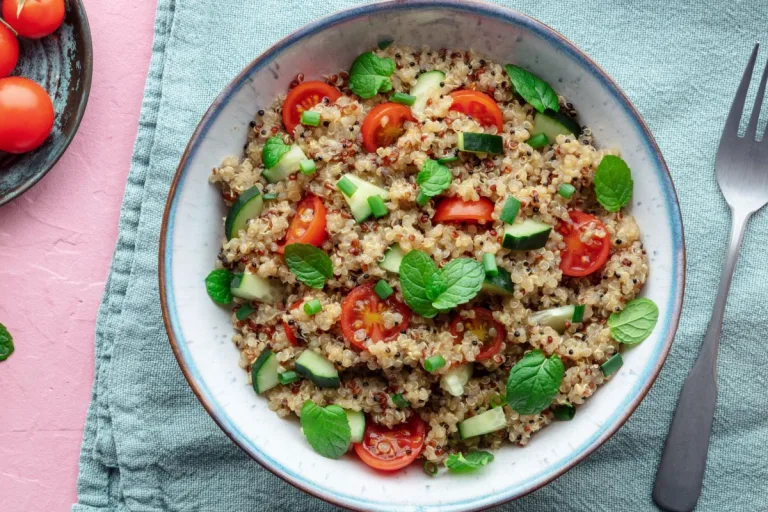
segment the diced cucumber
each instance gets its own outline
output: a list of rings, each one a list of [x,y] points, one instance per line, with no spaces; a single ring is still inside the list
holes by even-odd
[[[507,424],[506,418],[504,412],[503,407],[496,407],[458,423],[458,428],[462,439],[466,439],[482,435],[500,430],[506,428]]]
[[[511,274],[506,270],[500,267],[498,269],[498,275],[494,276],[486,276],[482,286],[482,291],[493,295],[512,296],[514,292],[514,285],[511,280]]]
[[[529,316],[530,321],[539,325],[545,325],[550,327],[561,333],[565,331],[567,327],[565,323],[569,322],[572,324],[582,322],[585,305],[568,305],[560,307],[539,311]]]
[[[555,143],[557,135],[569,135],[573,134],[576,137],[580,136],[581,130],[578,124],[566,114],[548,109],[543,113],[536,113],[534,120],[534,125],[531,133],[537,134],[542,133],[546,135],[550,143]]]
[[[383,260],[379,264],[380,267],[387,271],[397,274],[399,273],[400,265],[405,254],[399,244],[394,244],[385,251]]]
[[[309,349],[307,349],[295,360],[295,368],[297,372],[314,383],[319,387],[324,388],[336,388],[340,387],[340,381],[338,373],[334,365],[325,357],[316,353]]]
[[[415,84],[410,91],[410,95],[417,97],[411,109],[414,113],[422,113],[426,106],[428,100],[433,97],[438,95],[442,88],[440,84],[444,82],[445,78],[445,74],[441,71],[434,70],[420,74]]]
[[[472,376],[473,370],[473,363],[466,363],[449,369],[441,376],[440,385],[444,390],[453,396],[457,397],[464,394],[464,387]]]
[[[524,221],[511,225],[507,225],[504,230],[502,245],[505,248],[512,250],[532,250],[544,247],[549,237],[552,227],[542,222],[531,219],[525,219]]]
[[[231,207],[225,222],[225,232],[228,239],[236,238],[240,230],[245,230],[247,226],[247,221],[259,216],[263,208],[263,198],[259,189],[254,186],[240,194],[240,195]]]
[[[278,385],[278,368],[279,364],[275,355],[270,349],[264,349],[260,355],[252,365],[251,367],[252,385],[255,392],[261,394]]]
[[[346,174],[341,179],[346,179],[357,187],[353,195],[349,198],[346,194],[342,194],[344,198],[347,202],[356,221],[361,223],[370,217],[373,213],[367,198],[379,195],[385,201],[389,199],[389,192],[382,188],[372,184],[352,174]]]
[[[255,301],[273,304],[279,301],[282,296],[281,289],[277,282],[263,278],[255,274],[247,273],[236,275],[231,284],[231,292],[234,296],[251,301]]]
[[[501,136],[491,134],[464,132],[458,133],[458,149],[463,152],[480,153],[503,154],[503,140]]]
[[[284,179],[300,169],[300,163],[308,158],[298,145],[294,144],[287,153],[282,156],[277,164],[270,169],[266,169],[261,173],[269,183],[275,183]]]
[[[354,411],[345,409],[351,432],[351,443],[361,443],[363,439],[365,427],[365,414],[361,411]]]

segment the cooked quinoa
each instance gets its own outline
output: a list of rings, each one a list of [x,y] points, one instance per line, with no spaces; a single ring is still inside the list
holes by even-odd
[[[529,146],[536,110],[513,92],[505,68],[475,52],[392,46],[373,52],[380,57],[391,57],[396,62],[392,92],[364,100],[350,91],[347,72],[321,78],[341,91],[338,101],[323,101],[311,108],[322,119],[317,127],[299,125],[291,135],[285,131],[281,110],[285,97],[279,95],[271,106],[253,106],[259,112],[251,126],[244,155],[227,158],[211,173],[210,182],[218,185],[228,206],[251,186],[276,195],[236,238],[222,240],[218,266],[237,272],[245,271],[281,282],[284,296],[277,304],[252,303],[253,312],[242,322],[234,315],[245,301],[235,298],[233,316],[234,342],[240,351],[240,366],[247,371],[265,348],[275,353],[281,372],[294,370],[295,359],[307,349],[323,356],[335,365],[342,383],[338,389],[320,388],[307,378],[271,388],[264,395],[271,409],[284,418],[299,414],[305,401],[365,412],[367,420],[392,428],[416,414],[427,424],[423,458],[440,463],[450,454],[484,447],[495,449],[506,443],[525,446],[533,434],[554,420],[552,408],[564,404],[580,405],[607,380],[600,366],[620,350],[605,321],[639,293],[648,276],[648,262],[637,224],[631,215],[603,210],[596,199],[593,184],[596,169],[605,155],[618,155],[615,149],[597,148],[588,127],[578,137],[561,135],[539,150]],[[422,250],[441,266],[458,257],[482,261],[484,253],[494,253],[498,267],[508,271],[515,290],[505,297],[480,293],[468,304],[430,319],[411,313],[409,324],[390,341],[357,340],[366,347],[361,351],[346,340],[340,329],[343,299],[356,287],[385,280],[394,291],[393,299],[405,304],[399,276],[378,266],[389,246],[398,243],[403,251]],[[576,209],[594,215],[603,223],[582,232],[582,240],[607,237],[611,246],[608,260],[600,270],[582,278],[564,276],[560,266],[565,243],[561,233],[553,228],[543,248],[516,252],[502,247],[503,222],[498,218],[509,195],[521,202],[518,219],[533,219],[554,226],[569,222],[569,211]],[[464,440],[458,434],[458,423],[490,409],[495,396],[504,396],[509,372],[525,353],[535,349],[560,356],[566,371],[551,406],[534,415],[521,415],[505,404],[506,429]],[[334,273],[322,289],[309,288],[297,280],[278,251],[297,212],[297,204],[310,193],[321,199],[327,211],[326,238],[320,248],[331,257]],[[393,145],[367,152],[360,131],[366,115],[395,92],[409,93],[421,72],[433,70],[445,72],[440,94],[432,97],[416,122],[405,122],[405,130]],[[478,90],[493,98],[503,113],[503,155],[472,154],[456,150],[458,132],[497,134],[497,128],[450,109],[453,99],[448,94],[459,89]],[[268,138],[279,135],[286,144],[297,144],[316,165],[315,174],[296,173],[272,185],[263,179],[262,150]],[[388,215],[357,224],[337,183],[348,172],[389,191]],[[472,307],[488,308],[506,333],[498,353],[477,362],[483,343],[470,331],[459,341],[447,329],[454,316],[473,317]],[[474,202],[484,197],[494,203],[493,223],[435,223],[436,207],[445,196]],[[427,160],[456,155],[460,159],[447,164],[453,176],[449,189],[423,206],[418,205],[416,176]],[[583,322],[570,324],[563,332],[528,320],[534,312],[571,304],[584,304]],[[451,396],[438,384],[442,374],[468,361],[475,369],[461,396]],[[433,373],[423,369],[426,358],[441,355],[447,364]],[[382,320],[387,327],[398,326],[403,318],[388,310]],[[300,305],[318,299],[322,310],[310,317]],[[576,191],[569,200],[557,193],[561,184],[571,184]],[[576,118],[575,107],[559,96],[560,110]],[[411,405],[399,409],[392,397],[399,392]],[[291,344],[285,325],[293,330],[298,343]]]

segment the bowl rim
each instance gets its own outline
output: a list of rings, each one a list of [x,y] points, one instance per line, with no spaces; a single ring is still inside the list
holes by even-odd
[[[480,503],[475,499],[469,502],[447,504],[447,508],[471,511],[482,510],[515,500],[546,486],[584,460],[616,433],[635,411],[655,382],[667,358],[678,328],[683,304],[686,269],[686,249],[680,202],[667,165],[659,147],[643,118],[620,87],[596,62],[559,32],[533,17],[516,10],[476,0],[383,0],[334,12],[307,24],[279,40],[246,66],[218,95],[201,119],[183,153],[170,187],[162,220],[158,256],[158,277],[163,320],[174,355],[189,385],[206,411],[227,436],[246,453],[263,467],[290,484],[306,493],[333,504],[355,510],[368,510],[359,503],[351,503],[332,493],[324,494],[312,488],[308,482],[287,474],[280,468],[274,466],[257,451],[251,450],[232,426],[228,424],[225,413],[214,406],[188,366],[174,327],[174,316],[169,307],[169,292],[166,286],[170,268],[169,224],[175,211],[178,188],[199,142],[230,97],[254,71],[270,61],[277,54],[308,36],[347,20],[384,11],[436,8],[448,9],[496,18],[523,26],[541,36],[554,40],[566,50],[606,85],[615,98],[629,114],[646,143],[647,149],[655,159],[652,165],[664,172],[659,173],[666,186],[666,200],[671,210],[670,222],[673,235],[673,257],[677,264],[677,275],[672,284],[673,308],[667,316],[669,328],[656,362],[635,397],[610,425],[589,441],[588,445],[557,469],[522,490],[496,493],[496,498],[487,499]]]
[[[76,0],[69,5],[76,9],[81,19],[81,29],[84,45],[83,74],[83,99],[78,106],[75,113],[74,130],[66,137],[64,145],[47,162],[39,171],[22,185],[10,193],[0,198],[0,206],[7,204],[25,193],[40,181],[60,160],[71,144],[78,132],[89,100],[93,74],[93,50],[91,30],[85,7],[82,0]]]

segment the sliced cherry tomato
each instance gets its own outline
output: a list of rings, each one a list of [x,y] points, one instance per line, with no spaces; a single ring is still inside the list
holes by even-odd
[[[327,211],[321,199],[314,195],[310,194],[301,201],[297,208],[297,212],[290,225],[283,245],[279,246],[278,251],[282,255],[286,245],[294,243],[301,243],[319,246],[324,242],[326,234],[326,221]]]
[[[365,340],[369,337],[373,342],[389,341],[395,338],[400,331],[408,328],[410,316],[410,309],[392,296],[383,301],[375,292],[373,283],[367,283],[353,289],[342,302],[341,325],[342,332],[346,340],[352,345],[365,351]],[[385,326],[384,313],[399,314],[402,318],[389,327]],[[357,335],[361,330],[364,335],[362,339]]]
[[[286,336],[289,342],[293,346],[299,346],[299,341],[293,328],[287,322],[283,321],[283,325]],[[290,309],[292,311],[298,308],[303,304],[304,300],[300,299],[293,304]]]
[[[457,111],[470,116],[484,126],[496,126],[498,134],[503,131],[503,116],[501,111],[496,102],[489,96],[478,91],[468,90],[460,90],[449,94],[453,98],[453,102],[449,110]]]
[[[569,214],[571,222],[560,222],[557,227],[557,231],[564,237],[566,247],[561,253],[561,261],[560,268],[566,276],[580,277],[588,275],[596,271],[605,264],[608,258],[611,245],[607,229],[601,221],[592,215],[576,210],[570,210]],[[601,232],[603,236],[593,235],[586,242],[581,239],[587,230]]]
[[[492,215],[494,209],[494,204],[488,198],[482,198],[477,201],[465,201],[456,197],[442,199],[436,209],[434,217],[434,221],[439,223],[444,222],[477,223],[481,224],[493,222]]]
[[[19,44],[16,36],[9,28],[0,21],[0,78],[9,76],[16,66],[19,56]]]
[[[54,108],[48,93],[38,84],[28,79],[20,77],[9,77],[0,79],[0,151],[5,151],[11,153],[23,153],[33,150],[42,145],[50,133],[54,122]]]
[[[6,22],[22,37],[37,39],[47,36],[57,30],[64,20],[65,14],[65,5],[64,0],[25,0],[19,14],[19,5],[23,0],[3,0],[2,7],[2,15]]]
[[[355,444],[354,449],[360,459],[368,465],[376,469],[386,471],[396,471],[409,465],[418,457],[423,449],[426,429],[426,424],[418,415],[413,414],[407,422],[397,425],[391,429],[379,425],[372,421],[367,421],[362,443]]]
[[[455,343],[461,343],[466,332],[472,332],[480,341],[481,345],[481,350],[474,360],[478,361],[482,361],[490,358],[498,353],[501,348],[502,342],[506,337],[506,331],[501,323],[494,319],[492,312],[486,308],[473,308],[474,314],[474,318],[465,318],[459,313],[454,317],[450,325],[449,330],[456,340]]]
[[[407,121],[416,121],[413,116],[409,107],[401,104],[393,103],[383,103],[375,107],[368,113],[363,122],[362,128],[362,132],[365,149],[369,152],[373,153],[380,147],[385,147],[394,144],[404,132],[404,123]]]
[[[308,81],[301,84],[290,90],[284,102],[282,114],[284,124],[289,134],[293,134],[294,129],[300,124],[301,114],[304,110],[308,110],[321,102],[325,96],[332,102],[336,101],[341,96],[341,92],[337,89],[328,84],[318,81]]]

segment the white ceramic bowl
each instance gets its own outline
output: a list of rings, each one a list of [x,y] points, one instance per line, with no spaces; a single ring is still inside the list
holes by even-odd
[[[321,19],[280,41],[251,64],[222,92],[200,123],[179,166],[168,200],[160,248],[160,284],[166,325],[175,354],[193,390],[216,422],[240,447],[271,471],[307,492],[345,507],[362,510],[469,510],[487,507],[519,497],[541,487],[581,461],[619,428],[642,400],[659,372],[673,340],[681,310],[684,279],[684,245],[680,212],[675,191],[661,154],[644,122],[617,85],[592,61],[556,31],[520,13],[478,2],[405,1],[364,5]],[[501,448],[492,464],[476,474],[430,478],[416,465],[394,475],[383,475],[367,468],[352,455],[337,461],[323,458],[312,451],[295,423],[280,419],[248,385],[246,373],[238,367],[238,351],[231,342],[230,313],[209,301],[202,283],[217,259],[225,211],[217,189],[207,182],[210,171],[227,156],[241,154],[248,126],[256,111],[284,91],[299,70],[311,78],[348,69],[355,56],[390,37],[403,44],[479,50],[498,62],[519,64],[547,80],[576,106],[583,122],[592,128],[598,145],[619,147],[632,170],[636,186],[630,210],[639,223],[650,258],[651,273],[642,294],[660,305],[660,320],[650,339],[625,352],[625,364],[618,374],[583,405],[573,421],[552,424],[535,435],[527,448]]]

